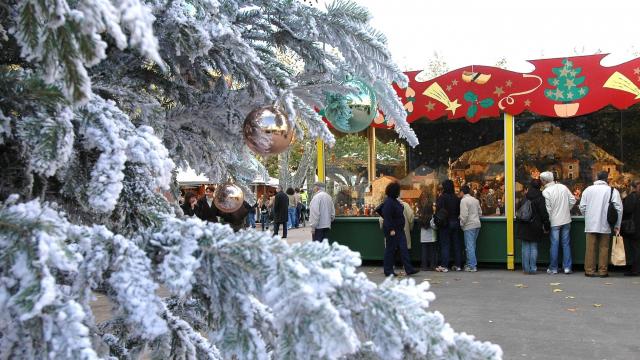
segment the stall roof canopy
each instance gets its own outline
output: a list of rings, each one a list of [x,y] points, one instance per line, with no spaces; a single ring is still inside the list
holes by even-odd
[[[476,122],[482,118],[497,117],[502,113],[517,115],[525,111],[552,117],[569,117],[590,114],[610,105],[622,110],[638,102],[640,98],[640,58],[612,67],[601,66],[601,61],[607,54],[595,55],[535,60],[529,61],[535,66],[535,70],[525,74],[488,66],[469,66],[452,71],[432,79],[423,79],[421,70],[406,72],[409,80],[407,88],[400,88],[394,84],[408,114],[407,121],[412,122],[424,117],[432,121],[445,116],[450,119],[465,118],[471,122]],[[387,122],[373,126],[384,127]]]

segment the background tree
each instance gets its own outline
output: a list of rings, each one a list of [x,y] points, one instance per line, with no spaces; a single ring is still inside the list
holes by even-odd
[[[9,0],[0,6],[0,166],[3,170],[0,198],[0,359],[56,359],[137,358],[146,350],[156,359],[300,359],[501,358],[500,348],[452,331],[440,314],[426,311],[432,296],[426,284],[415,286],[411,280],[386,282],[378,287],[354,269],[361,264],[358,256],[342,246],[316,243],[290,246],[280,239],[252,231],[235,233],[227,226],[178,217],[160,192],[169,190],[175,163],[187,163],[215,181],[252,179],[260,164],[243,146],[240,128],[246,113],[261,104],[277,104],[291,119],[300,119],[311,135],[334,140],[313,109],[321,100],[322,89],[341,89],[333,81],[351,72],[371,83],[379,95],[383,111],[396,119],[396,131],[411,144],[418,142],[401,115],[405,113],[390,84],[406,80],[390,59],[383,36],[368,26],[368,11],[353,3],[338,1],[322,11],[295,1],[184,1],[94,0],[64,1]],[[104,293],[115,304],[111,319],[97,324],[89,304],[95,291]],[[277,51],[293,51],[302,61],[304,70],[297,74],[277,59]],[[155,290],[161,285],[170,295],[162,299]],[[335,49],[341,56],[333,56],[324,47]]]

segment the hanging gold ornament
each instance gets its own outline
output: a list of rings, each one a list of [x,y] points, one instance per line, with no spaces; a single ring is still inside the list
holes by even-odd
[[[278,154],[284,151],[289,147],[293,140],[294,136],[293,126],[288,121],[286,115],[279,110],[272,106],[265,106],[254,110],[247,115],[243,127],[243,133],[246,145],[254,152],[263,156],[268,156]]]
[[[214,193],[214,203],[218,210],[225,213],[231,213],[237,211],[243,204],[244,200],[244,196],[243,192],[239,187],[232,183],[227,183],[218,185]]]

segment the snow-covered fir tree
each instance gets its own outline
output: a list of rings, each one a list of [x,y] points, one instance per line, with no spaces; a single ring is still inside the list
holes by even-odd
[[[495,359],[503,356],[499,347],[453,331],[438,312],[427,311],[434,297],[426,284],[389,280],[378,286],[356,271],[360,257],[343,246],[314,243],[291,246],[279,239],[253,231],[234,233],[228,226],[182,218],[160,192],[171,189],[174,166],[187,164],[218,182],[232,177],[241,184],[262,168],[243,144],[240,126],[247,112],[261,105],[275,104],[284,110],[298,131],[332,143],[333,137],[313,108],[321,108],[325,91],[348,91],[340,84],[347,75],[357,76],[374,87],[385,115],[395,118],[397,134],[411,144],[417,143],[390,83],[405,84],[405,77],[392,62],[383,35],[368,26],[368,11],[351,2],[338,1],[321,10],[294,0],[254,1],[199,0],[7,0],[0,4],[0,286],[0,359],[133,359],[145,353],[157,359]],[[96,293],[106,294],[114,305],[112,318],[97,324],[89,304]],[[157,295],[159,286],[171,295],[164,298]]]

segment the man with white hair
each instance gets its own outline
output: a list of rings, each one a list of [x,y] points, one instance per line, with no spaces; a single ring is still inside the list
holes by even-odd
[[[324,191],[325,184],[320,182],[316,182],[313,187],[314,194],[309,207],[310,211],[309,222],[311,229],[313,241],[323,241],[323,239],[328,239],[331,223],[335,218],[335,208],[331,196]]]
[[[543,195],[548,213],[551,227],[550,234],[550,263],[546,273],[551,274],[558,274],[558,255],[559,243],[562,243],[563,260],[562,264],[565,275],[572,273],[572,262],[570,240],[570,230],[571,218],[570,211],[576,202],[575,197],[565,185],[555,182],[553,174],[549,170],[540,174],[540,179],[544,186]]]

